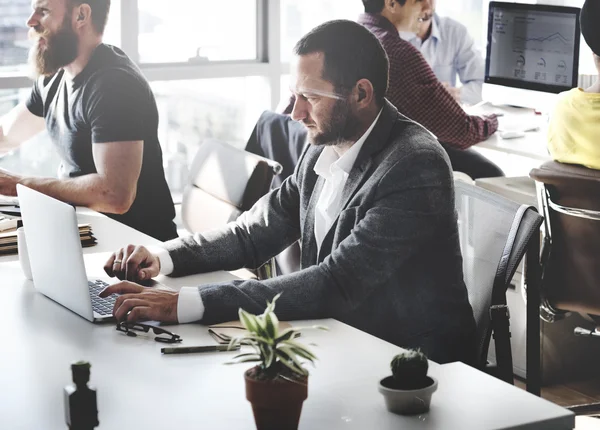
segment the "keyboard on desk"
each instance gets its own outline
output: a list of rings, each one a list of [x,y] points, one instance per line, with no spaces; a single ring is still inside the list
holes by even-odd
[[[98,296],[99,293],[109,286],[109,284],[101,280],[95,280],[93,281],[88,281],[88,285],[92,304],[93,311],[103,316],[112,315],[113,308],[118,294],[112,294],[106,298],[102,298]]]

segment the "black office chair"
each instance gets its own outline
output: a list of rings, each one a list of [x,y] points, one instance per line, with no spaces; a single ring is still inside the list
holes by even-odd
[[[533,297],[527,304],[527,339],[539,339],[539,301],[534,300],[539,287],[540,270],[539,265],[539,230],[543,220],[534,207],[518,204],[499,195],[462,181],[455,181],[456,199],[460,242],[463,259],[463,271],[470,302],[475,316],[477,335],[478,367],[510,384],[514,383],[509,321],[510,316],[506,299],[506,291],[519,264],[526,254],[525,277],[528,291]],[[527,390],[539,396],[541,381],[539,342],[527,343]],[[495,341],[496,363],[488,363],[488,351],[492,335]]]
[[[550,323],[563,319],[571,313],[578,313],[590,322],[588,327],[575,327],[573,335],[590,337],[590,343],[600,338],[600,171],[580,166],[551,161],[530,172],[530,176],[537,181],[539,203],[545,217],[542,262],[543,273],[541,287],[543,298],[541,311],[543,319]],[[600,403],[572,406],[574,413],[585,415],[600,415]]]

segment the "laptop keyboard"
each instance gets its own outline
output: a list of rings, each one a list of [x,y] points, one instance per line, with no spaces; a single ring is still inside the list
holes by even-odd
[[[112,294],[106,298],[102,298],[98,296],[99,293],[109,286],[109,284],[103,281],[99,280],[93,281],[88,281],[88,285],[90,293],[93,311],[103,316],[112,315],[113,308],[116,300],[118,296],[117,294]]]

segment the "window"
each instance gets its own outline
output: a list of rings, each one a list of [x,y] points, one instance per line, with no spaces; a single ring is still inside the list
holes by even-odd
[[[224,3],[212,0],[178,0],[176,6],[171,2],[163,0],[144,0],[139,2],[139,40],[140,62],[145,63],[179,63],[183,62],[200,63],[209,61],[252,60],[257,59],[257,9],[256,0],[230,0]]]
[[[19,150],[3,155],[0,152],[0,168],[26,175],[47,176],[51,177],[56,176],[59,163],[59,158],[57,153],[54,149],[48,135],[44,132],[22,145]],[[0,116],[2,116],[20,102],[26,100],[30,92],[29,88],[22,89],[0,90]]]
[[[152,87],[156,98],[160,116],[159,137],[162,147],[167,181],[173,193],[180,192],[187,179],[188,168],[201,144],[206,140],[215,139],[243,149],[261,112],[270,108],[270,95],[268,82],[262,77],[241,77],[236,78],[183,81],[153,82]]]
[[[318,25],[324,22],[335,19],[347,19],[356,21],[360,13],[364,12],[364,8],[360,0],[343,1],[337,0],[281,0],[281,56],[283,62],[289,62],[292,56],[292,49],[299,39],[305,34]]]
[[[442,16],[446,16],[458,21],[467,27],[470,36],[474,39],[475,45],[482,55],[485,56],[485,51],[487,40],[487,11],[488,13],[487,1],[477,0],[456,0],[452,1],[444,0],[440,0],[436,2],[436,13]]]
[[[30,44],[28,37],[28,29],[26,22],[31,12],[31,0],[0,0],[0,72],[11,72],[25,69],[27,61]]]

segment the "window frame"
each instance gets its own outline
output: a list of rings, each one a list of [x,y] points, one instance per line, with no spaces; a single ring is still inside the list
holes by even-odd
[[[280,46],[280,1],[256,0],[257,8],[256,44],[257,48],[257,60],[218,61],[199,64],[181,63],[167,63],[139,64],[139,15],[138,0],[125,0],[120,2],[121,23],[120,28],[120,46],[140,68],[149,81],[160,81],[242,77],[257,76],[266,78],[271,86],[271,108],[275,109],[281,97],[280,86],[280,75],[287,70],[287,65],[281,65]],[[0,73],[0,90],[17,89],[31,87],[32,83],[31,79],[22,72]]]

